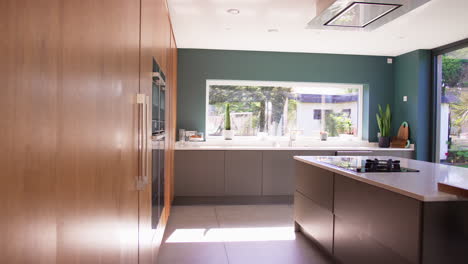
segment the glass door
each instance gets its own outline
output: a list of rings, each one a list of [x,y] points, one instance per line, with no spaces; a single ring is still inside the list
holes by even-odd
[[[437,86],[436,97],[436,102],[437,128],[436,139],[437,143],[435,160],[441,163],[458,166],[468,167],[468,47],[464,47],[437,55],[436,60],[437,64],[436,73]]]

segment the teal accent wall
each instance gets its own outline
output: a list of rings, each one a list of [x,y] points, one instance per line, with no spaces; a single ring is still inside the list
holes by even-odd
[[[192,130],[205,131],[206,80],[213,79],[238,80],[283,81],[308,82],[345,83],[364,84],[363,137],[372,141],[377,141],[377,134],[378,130],[375,115],[378,105],[394,104],[394,64],[387,64],[387,57],[326,54],[294,53],[220,50],[191,49],[178,49],[178,91],[177,124],[178,128],[183,128]]]
[[[430,139],[431,135],[431,130],[430,121],[432,111],[431,94],[431,52],[428,50],[417,50],[412,52],[401,55],[395,58],[395,91],[393,113],[393,125],[394,134],[397,134],[398,129],[402,122],[406,120],[409,124],[410,136],[410,141],[416,145],[416,159],[421,160],[431,161],[431,148],[432,144]],[[403,96],[408,96],[408,102],[403,102]]]

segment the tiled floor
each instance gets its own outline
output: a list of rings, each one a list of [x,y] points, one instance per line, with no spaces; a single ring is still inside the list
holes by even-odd
[[[159,256],[159,264],[281,264],[327,264],[332,262],[322,255],[320,251],[300,233],[293,232],[293,207],[289,205],[242,205],[240,206],[177,206],[173,207]]]

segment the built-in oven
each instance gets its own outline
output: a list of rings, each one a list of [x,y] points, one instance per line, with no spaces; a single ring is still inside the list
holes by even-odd
[[[152,96],[152,133],[153,137],[152,170],[152,225],[153,229],[156,229],[163,211],[165,202],[164,190],[165,184],[165,149],[166,139],[165,135],[166,121],[165,117],[166,87],[166,80],[165,75],[155,60],[153,60]]]

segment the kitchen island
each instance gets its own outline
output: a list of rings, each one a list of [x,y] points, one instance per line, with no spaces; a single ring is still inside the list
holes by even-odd
[[[388,157],[378,157],[380,159],[399,159],[401,167],[418,170],[419,172],[360,173],[354,170],[367,159],[373,159],[377,157],[302,156],[295,156],[296,164],[296,188],[294,196],[295,226],[297,231],[303,232],[337,260],[343,263],[420,263],[428,264],[437,263],[466,263],[468,256],[468,199],[438,191],[437,182],[455,182],[468,185],[468,169],[449,166],[402,158]]]

